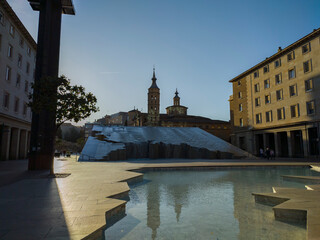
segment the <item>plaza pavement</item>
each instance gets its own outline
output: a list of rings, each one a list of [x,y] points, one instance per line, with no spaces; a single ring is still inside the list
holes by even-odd
[[[157,168],[164,169],[171,168],[198,169],[258,166],[301,166],[318,165],[313,162],[308,162],[304,160],[292,161],[285,159],[273,161],[247,160],[188,160],[174,159],[151,160],[147,159],[142,160],[114,162],[78,162],[72,157],[59,160],[55,158],[55,171],[57,178],[49,177],[48,171],[27,171],[27,160],[0,162],[0,239],[6,240],[11,239],[97,239],[101,239],[102,234],[106,227],[111,225],[125,214],[125,205],[129,190],[128,182],[140,181],[144,174],[133,171]],[[312,214],[311,220],[315,229],[309,239],[320,239],[320,214]],[[308,202],[308,206],[313,203],[314,209],[320,209],[319,200],[312,203]],[[304,195],[300,195],[300,207],[303,206]],[[319,188],[312,189],[310,184],[312,191],[319,191]]]

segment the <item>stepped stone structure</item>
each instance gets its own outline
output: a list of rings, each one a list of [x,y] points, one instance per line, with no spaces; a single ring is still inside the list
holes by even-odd
[[[239,158],[249,157],[248,153],[198,128],[160,127],[125,127],[113,126],[107,127],[95,125],[92,130],[92,136],[88,137],[86,144],[83,149],[80,160],[84,161],[91,160],[119,160],[149,158],[151,159],[166,158],[200,159]]]

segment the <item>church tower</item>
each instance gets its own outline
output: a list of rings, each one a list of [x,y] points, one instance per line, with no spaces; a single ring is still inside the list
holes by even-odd
[[[148,90],[148,115],[147,119],[149,127],[150,126],[159,126],[160,122],[160,90],[157,85],[156,82],[157,78],[155,76],[155,68],[153,68],[153,72],[152,83],[151,87]]]
[[[186,116],[187,114],[187,110],[188,108],[184,106],[180,105],[180,98],[178,94],[179,94],[176,88],[175,96],[173,98],[173,105],[166,108],[167,114],[169,116]]]
[[[176,88],[175,97],[173,98],[174,102],[174,106],[179,106],[180,104],[180,97],[177,95],[179,94]]]

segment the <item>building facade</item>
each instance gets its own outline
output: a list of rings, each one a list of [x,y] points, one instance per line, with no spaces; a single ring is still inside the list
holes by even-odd
[[[238,76],[230,80],[233,88],[233,95],[229,98],[230,106],[230,115],[233,132],[231,139],[231,143],[251,153],[258,155],[260,149],[265,150],[267,147],[275,151],[276,156],[283,157],[310,157],[319,155],[320,115],[320,27],[282,50],[279,46],[279,50],[275,54],[254,66]]]
[[[22,159],[27,157],[30,136],[31,120],[31,111],[28,105],[28,96],[31,84],[34,80],[34,74],[36,50],[36,43],[12,9],[8,3],[4,0],[0,0],[0,89],[0,160],[18,159]]]

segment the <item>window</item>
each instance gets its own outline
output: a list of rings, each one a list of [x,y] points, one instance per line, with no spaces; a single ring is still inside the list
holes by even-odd
[[[310,115],[314,114],[315,112],[315,101],[313,100],[311,101],[310,101],[306,103],[307,109],[307,114]]]
[[[312,69],[311,60],[309,60],[303,63],[304,74],[305,73],[310,72]]]
[[[279,74],[275,75],[275,83],[276,85],[282,83],[282,76],[280,72]]]
[[[23,48],[24,44],[24,40],[22,36],[20,36],[19,43],[22,48]]]
[[[295,68],[291,69],[288,71],[289,80],[290,79],[295,78],[296,77]]]
[[[272,122],[272,111],[268,111],[267,113],[266,111],[266,122]]]
[[[27,62],[26,67],[26,73],[29,74],[30,70],[30,66],[29,62]]]
[[[243,111],[243,107],[242,104],[239,104],[239,111],[242,112]]]
[[[294,59],[295,59],[294,51],[291,52],[287,54],[287,58],[288,62]]]
[[[311,43],[308,43],[302,46],[302,54],[304,54],[311,51],[310,44]]]
[[[264,80],[264,87],[265,89],[270,88],[270,79],[266,79],[268,80]]]
[[[258,124],[262,123],[262,117],[261,113],[257,114],[256,115],[256,124]]]
[[[25,86],[24,90],[27,94],[28,92],[29,88],[29,84],[28,81],[25,81]]]
[[[18,67],[20,67],[21,69],[22,63],[22,55],[18,54]]]
[[[297,85],[296,84],[294,85],[289,86],[289,91],[290,97],[298,95],[297,94]]]
[[[238,82],[238,86],[241,86],[241,81],[239,80]]]
[[[259,72],[257,71],[255,72],[254,73],[254,78],[258,78],[259,76]]]
[[[257,107],[261,106],[261,104],[260,97],[256,98],[255,99],[255,106]]]
[[[2,11],[0,11],[0,23],[3,24],[4,24],[4,15]]]
[[[243,119],[241,118],[240,117],[239,122],[240,127],[243,127]]]
[[[263,69],[264,74],[265,73],[269,72],[269,65],[266,65]]]
[[[11,69],[8,65],[6,68],[6,80],[9,81],[11,80]]]
[[[17,88],[20,88],[21,78],[20,74],[17,74],[16,85]]]
[[[27,53],[30,57],[31,53],[31,49],[30,46],[27,46]]]
[[[16,97],[15,100],[14,107],[14,111],[17,113],[19,110],[19,98]]]
[[[289,108],[291,108],[291,116],[292,118],[297,117],[299,117],[300,113],[299,112],[299,104],[295,104],[297,105],[293,105]]]
[[[28,106],[26,102],[24,102],[23,107],[23,115],[26,116],[27,112],[27,110]]]
[[[305,91],[308,92],[313,90],[313,80],[311,79],[309,79],[305,81]]]
[[[281,59],[277,59],[274,63],[274,67],[277,68],[281,66]]]
[[[13,53],[13,49],[12,45],[9,44],[8,46],[8,50],[7,55],[8,57],[12,58]]]
[[[285,119],[285,108],[283,107],[284,108],[277,109],[277,114],[278,120],[282,120]]]
[[[10,23],[9,32],[12,37],[14,37],[15,31],[15,29],[13,25],[11,24]]]
[[[238,98],[242,98],[242,92],[238,92]]]
[[[11,95],[7,92],[4,93],[3,106],[6,110],[7,109],[9,108],[10,96]]]
[[[260,92],[260,88],[259,83],[258,83],[254,85],[254,91],[256,92]]]
[[[276,91],[276,95],[277,101],[282,100],[283,100],[283,89],[278,90]]]
[[[265,95],[265,104],[270,104],[271,102],[271,95],[269,94],[267,95]]]

